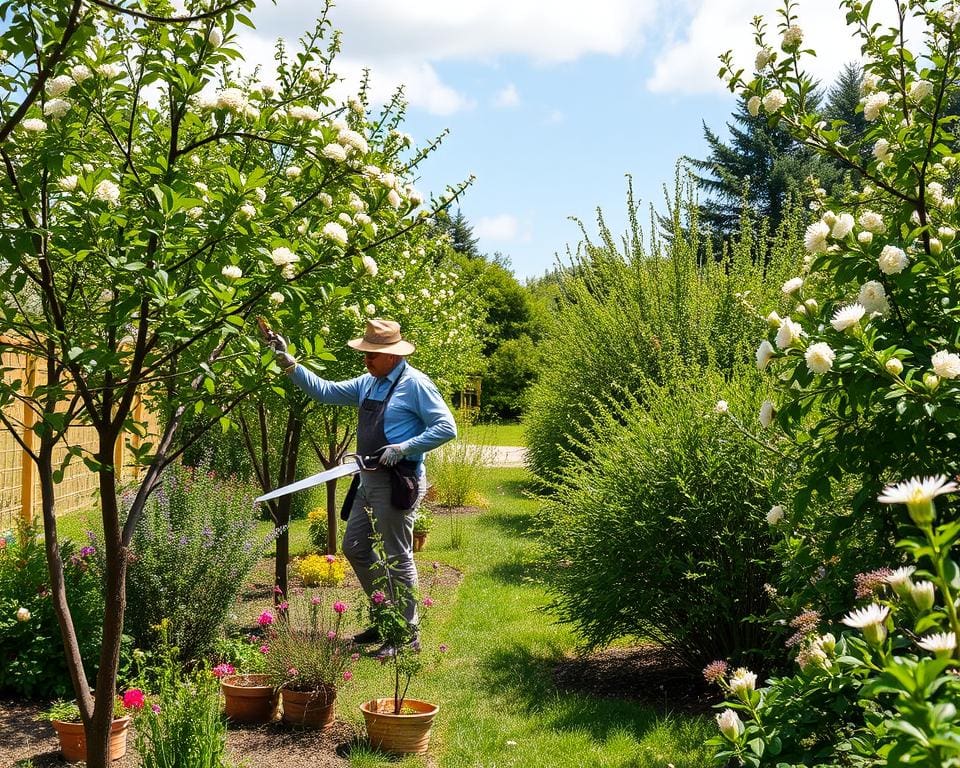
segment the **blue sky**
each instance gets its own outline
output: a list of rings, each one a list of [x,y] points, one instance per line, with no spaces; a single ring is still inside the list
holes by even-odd
[[[332,12],[333,25],[343,33],[343,50],[334,68],[344,77],[345,94],[355,87],[363,67],[371,68],[374,99],[384,99],[402,82],[410,103],[405,129],[421,144],[448,128],[451,134],[425,166],[418,187],[436,193],[474,173],[477,179],[460,204],[486,253],[503,252],[520,278],[538,275],[554,266],[557,254],[577,247],[582,235],[570,217],[581,218],[590,233],[596,233],[596,207],[602,208],[609,227],[617,234],[625,228],[626,173],[633,176],[636,197],[662,209],[662,185],[673,185],[675,163],[682,155],[705,156],[702,123],[721,131],[736,103],[716,76],[719,52],[734,48],[742,65],[751,64],[755,51],[749,22],[756,13],[766,14],[776,42],[776,0],[481,0],[343,0]],[[809,67],[826,81],[857,54],[835,0],[808,0],[799,10],[806,41],[822,53]],[[243,33],[240,46],[249,61],[269,67],[275,37],[294,39],[310,26],[318,5],[310,0],[278,0],[260,5],[255,14],[257,34]]]

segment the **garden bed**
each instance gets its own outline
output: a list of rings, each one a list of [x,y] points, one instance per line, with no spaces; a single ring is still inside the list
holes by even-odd
[[[634,647],[612,648],[586,655],[564,659],[554,670],[554,680],[558,689],[599,697],[639,701],[660,710],[697,714],[709,713],[713,705],[720,702],[719,689],[709,687],[698,670],[693,670],[686,666],[662,646],[647,644]]]
[[[228,750],[233,758],[255,768],[270,766],[284,768],[349,766],[349,760],[342,757],[359,736],[352,725],[337,720],[329,729],[319,731],[287,727],[278,723],[255,727],[230,726],[227,740]],[[57,737],[50,724],[35,721],[36,716],[45,709],[45,705],[0,699],[0,743],[2,747],[3,768],[15,766],[19,761],[32,760],[34,768],[62,768],[65,764],[60,755]],[[138,763],[138,756],[134,748],[134,735],[130,734],[127,755],[111,764],[116,768],[134,768]]]

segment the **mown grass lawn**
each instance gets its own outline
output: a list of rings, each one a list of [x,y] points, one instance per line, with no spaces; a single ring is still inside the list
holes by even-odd
[[[495,446],[525,446],[526,442],[523,425],[517,422],[510,423],[476,424],[460,429],[460,436],[468,442],[472,442]]]
[[[354,744],[349,761],[356,768],[439,766],[443,768],[658,768],[693,768],[712,764],[703,743],[715,730],[709,718],[661,713],[638,703],[558,691],[552,683],[552,668],[576,646],[576,637],[542,610],[548,594],[536,571],[531,530],[537,502],[523,494],[530,475],[524,469],[483,469],[480,491],[492,504],[486,513],[456,517],[437,515],[425,551],[418,556],[423,574],[434,559],[463,571],[461,586],[440,591],[422,637],[429,666],[413,683],[408,695],[438,703],[441,708],[434,730],[430,757],[394,760]],[[363,731],[358,705],[364,700],[393,694],[390,670],[365,657],[355,668],[355,679],[338,691],[337,714]],[[291,523],[291,554],[296,555],[309,551],[306,520]],[[61,535],[83,537],[87,524],[79,514],[60,520]],[[453,526],[460,525],[461,546],[452,548]],[[441,642],[449,647],[444,655],[436,650]]]
[[[521,495],[529,475],[523,469],[485,469],[481,492],[491,500],[491,511],[464,519],[462,548],[450,549],[449,520],[439,516],[421,557],[450,564],[465,572],[461,586],[450,592],[424,635],[425,654],[442,642],[450,647],[440,662],[415,679],[409,695],[439,703],[442,709],[434,730],[432,753],[441,768],[643,768],[647,766],[686,768],[711,765],[703,743],[715,730],[708,718],[663,714],[636,703],[558,692],[552,684],[552,666],[576,645],[576,638],[541,610],[547,595],[532,562],[533,543],[529,535],[537,502]],[[389,694],[386,672],[374,661],[361,662],[354,683],[340,692],[341,713],[348,715],[364,698]],[[350,764],[362,768],[387,765],[416,766],[429,764],[416,758],[390,763],[364,749],[354,749]]]

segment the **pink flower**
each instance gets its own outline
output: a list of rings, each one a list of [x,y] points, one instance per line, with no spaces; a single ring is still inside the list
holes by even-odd
[[[350,681],[353,677],[353,673],[349,670],[345,670],[343,673],[343,679],[346,681]]]
[[[328,640],[332,640],[336,639],[336,632],[333,630],[329,630],[326,634]]]
[[[380,590],[376,590],[371,597],[372,602],[377,605],[384,603],[386,599],[386,595]]]
[[[321,599],[317,596],[313,596],[311,599],[311,604],[315,606],[320,605],[321,601]]]
[[[268,610],[264,610],[259,616],[257,620],[258,625],[262,627],[267,626],[273,624],[274,620],[274,615]]]
[[[283,590],[277,585],[275,585],[274,588],[274,594],[281,595],[283,594]]]
[[[277,607],[279,611],[287,611],[289,607],[288,601],[284,600],[279,603]]]
[[[143,691],[139,689],[130,689],[123,694],[122,701],[125,708],[129,709],[138,710],[142,709],[145,704],[145,696]]]
[[[332,554],[328,554],[327,556],[326,554],[326,559],[327,563],[331,564],[335,562],[336,561],[336,557]]]
[[[435,604],[433,600],[430,596],[425,596],[427,597],[424,597],[422,602],[425,607],[431,607]]]
[[[442,653],[446,653],[448,649],[447,645],[443,643],[441,643],[438,648],[438,650]]]
[[[212,674],[218,678],[222,678],[228,675],[233,675],[237,670],[231,665],[227,663],[222,663],[212,668]]]
[[[294,677],[298,675],[299,673],[296,667],[291,667],[287,670],[287,674]]]
[[[342,614],[347,611],[348,606],[344,602],[340,601],[336,601],[333,605],[333,610],[338,614]]]
[[[269,645],[264,644],[266,645],[261,645],[259,648],[259,652],[264,655],[269,653],[270,649]]]
[[[358,662],[360,658],[360,654],[358,653],[355,653],[351,654],[350,658],[352,662]]]
[[[161,709],[159,705],[155,703],[151,705],[151,710],[156,714],[160,713]]]

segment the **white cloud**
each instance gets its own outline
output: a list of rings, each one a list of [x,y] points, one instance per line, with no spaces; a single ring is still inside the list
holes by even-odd
[[[546,117],[544,121],[546,125],[555,125],[564,122],[566,118],[564,112],[558,109],[552,109]]]
[[[494,99],[494,105],[501,108],[517,106],[520,102],[520,95],[515,85],[510,83],[497,93]]]
[[[751,73],[756,49],[753,39],[751,19],[760,14],[766,19],[768,40],[776,46],[779,40],[778,24],[782,19],[775,11],[783,6],[781,0],[725,0],[721,3],[708,0],[695,0],[692,16],[681,39],[671,40],[656,57],[653,75],[645,83],[652,92],[700,93],[725,91],[727,86],[716,76],[720,66],[719,55],[727,50],[734,50],[734,63]],[[860,59],[859,43],[845,23],[844,13],[833,3],[809,2],[798,7],[798,24],[804,31],[804,46],[813,48],[818,54],[816,58],[806,58],[805,65],[813,75],[828,83],[832,82],[845,64]],[[892,19],[892,12],[885,12],[886,4],[878,4],[873,16],[878,22],[889,23]]]
[[[500,214],[495,216],[479,218],[474,226],[474,232],[478,237],[489,240],[502,241],[514,241],[521,238],[521,225],[517,217],[511,214]]]
[[[475,107],[476,99],[443,82],[433,65],[446,61],[495,62],[501,56],[518,56],[542,65],[569,62],[588,55],[619,55],[639,49],[645,29],[655,20],[656,7],[664,0],[594,0],[590,8],[589,23],[585,23],[581,0],[475,0],[451,3],[447,0],[418,0],[412,3],[398,3],[393,0],[350,0],[334,7],[330,15],[333,27],[342,31],[342,52],[333,67],[348,80],[347,92],[355,88],[363,67],[371,69],[374,102],[382,102],[402,83],[409,103],[437,114],[447,114]],[[313,26],[319,5],[311,0],[276,0],[276,5],[262,4],[252,15],[258,31],[241,35],[245,55],[272,71],[272,39],[283,37],[292,51],[298,38]]]

